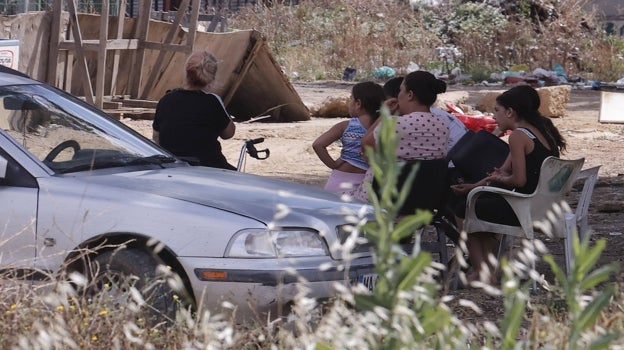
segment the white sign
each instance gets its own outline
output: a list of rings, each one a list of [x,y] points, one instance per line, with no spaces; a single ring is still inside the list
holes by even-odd
[[[601,96],[601,102],[599,118],[599,122],[612,123],[624,123],[624,92],[610,92],[602,91]]]
[[[6,66],[10,68],[17,69],[17,67],[14,67],[15,58],[14,57],[14,52],[11,50],[0,50],[0,64]]]

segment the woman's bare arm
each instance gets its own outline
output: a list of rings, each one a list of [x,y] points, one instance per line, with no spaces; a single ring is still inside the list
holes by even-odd
[[[159,132],[155,130],[153,130],[153,133],[152,138],[153,142],[159,145],[160,144],[159,141]]]
[[[229,123],[225,129],[220,133],[220,137],[223,139],[229,139],[233,137],[235,133],[236,128],[234,122],[230,120]]]

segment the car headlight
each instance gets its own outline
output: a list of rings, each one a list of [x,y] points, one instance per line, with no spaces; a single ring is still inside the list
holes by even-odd
[[[262,258],[320,256],[324,256],[328,255],[328,251],[324,242],[316,231],[301,229],[285,229],[276,231],[262,230],[244,230],[237,233],[231,240],[226,252],[226,257],[249,258]]]

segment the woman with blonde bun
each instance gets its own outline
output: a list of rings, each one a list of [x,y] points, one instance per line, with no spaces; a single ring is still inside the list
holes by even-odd
[[[191,54],[185,63],[185,80],[182,88],[173,89],[160,99],[157,106],[153,127],[153,141],[180,158],[197,165],[236,170],[234,166],[230,165],[222,153],[218,138],[228,139],[234,136],[235,126],[220,97],[210,91],[215,80],[217,71],[217,59],[209,51],[198,51]]]

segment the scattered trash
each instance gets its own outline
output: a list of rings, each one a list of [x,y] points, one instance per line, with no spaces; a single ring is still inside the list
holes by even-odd
[[[436,56],[440,58],[444,63],[444,71],[448,73],[450,71],[450,67],[454,67],[456,58],[461,57],[461,52],[454,46],[444,46],[442,47],[436,47],[435,52]]]
[[[406,67],[399,68],[400,74],[406,74],[420,70],[427,70],[439,79],[445,80],[449,84],[461,83],[474,84],[491,87],[521,84],[528,84],[536,88],[549,86],[568,85],[575,89],[599,90],[624,89],[624,76],[615,82],[606,82],[587,80],[577,75],[568,76],[563,66],[559,63],[554,63],[551,70],[540,67],[531,70],[528,64],[517,64],[502,72],[491,72],[487,80],[474,81],[472,75],[463,73],[460,65],[456,65],[456,58],[462,55],[455,47],[438,47],[435,51],[436,55],[442,59],[444,66],[429,69],[422,67],[417,63],[410,61]],[[396,76],[397,72],[393,67],[383,66],[373,70],[371,74],[375,79],[386,80]],[[346,67],[343,76],[343,80],[355,80],[356,68]]]
[[[512,66],[509,70],[512,72],[525,72],[530,70],[529,66],[525,64],[519,64]]]
[[[420,70],[420,66],[418,64],[411,61],[410,61],[406,69],[407,73],[411,73],[411,72]]]
[[[383,67],[376,68],[372,73],[373,77],[374,77],[378,79],[388,79],[393,77],[396,75],[396,71],[392,68],[387,66],[381,66]]]
[[[453,68],[450,73],[455,77],[459,77],[461,75],[461,71],[460,67],[457,67],[457,66]]]
[[[553,72],[555,72],[558,76],[567,77],[567,75],[562,65],[558,63],[555,63],[553,66]]]
[[[610,232],[609,235],[612,236],[619,236],[623,234],[622,232]]]
[[[601,86],[601,82],[597,81],[593,81],[592,83],[591,81],[591,89],[594,90],[600,90]]]
[[[355,68],[347,67],[346,67],[343,73],[343,80],[348,81],[352,81],[355,77],[357,71]]]

